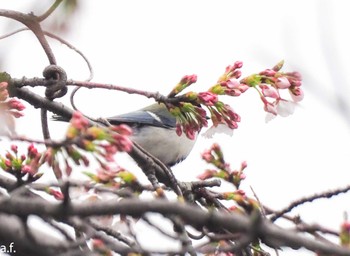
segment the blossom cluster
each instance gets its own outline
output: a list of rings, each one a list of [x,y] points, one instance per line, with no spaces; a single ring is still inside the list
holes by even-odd
[[[280,71],[283,66],[284,62],[281,61],[271,69],[266,69],[258,74],[254,74],[245,78],[240,81],[246,84],[251,87],[255,88],[259,93],[261,99],[264,105],[264,110],[269,114],[266,118],[272,118],[277,115],[279,115],[283,117],[288,116],[294,112],[295,104],[303,99],[304,93],[301,87],[302,83],[302,78],[299,72],[282,72]],[[281,90],[288,90],[291,97],[291,100],[286,99],[281,96]]]
[[[221,75],[216,84],[207,90],[209,91],[196,93],[191,91],[183,95],[184,99],[188,102],[185,103],[181,102],[175,106],[168,106],[170,111],[177,117],[177,133],[181,134],[183,130],[189,138],[193,139],[196,133],[208,125],[206,113],[202,106],[205,106],[208,110],[210,114],[210,118],[213,123],[213,127],[216,127],[220,124],[224,124],[231,129],[236,129],[241,118],[229,105],[219,101],[218,95],[238,96],[245,92],[250,87],[241,83],[237,80],[241,75],[240,69],[244,63],[238,61],[226,68],[225,73]],[[192,75],[190,76],[184,76],[171,92],[168,96],[175,96],[190,85],[197,81],[197,75]]]
[[[99,168],[96,173],[86,172],[83,173],[86,175],[95,183],[103,184],[109,186],[116,188],[119,188],[125,186],[132,186],[136,190],[141,187],[139,182],[136,176],[132,173],[126,170],[119,166],[115,166],[113,167],[109,166],[106,168]]]
[[[224,159],[223,153],[220,146],[215,142],[209,149],[205,150],[202,154],[202,159],[206,161],[209,164],[214,165],[215,169],[207,169],[205,172],[198,176],[199,179],[204,180],[215,177],[223,179],[231,183],[238,189],[242,180],[246,177],[243,171],[247,167],[247,163],[245,161],[241,163],[241,167],[236,170],[232,170],[229,163],[227,163]]]
[[[69,176],[72,170],[72,168],[69,161],[73,161],[77,165],[89,166],[89,160],[85,152],[90,152],[103,170],[110,170],[110,166],[106,163],[114,161],[114,155],[118,152],[130,152],[132,149],[132,142],[129,136],[131,135],[132,131],[130,127],[126,125],[122,125],[106,127],[91,126],[86,118],[79,112],[74,112],[66,133],[66,139],[62,147],[52,147],[47,150],[45,156],[48,163],[53,169],[57,178],[61,178],[63,173],[58,162],[57,155],[59,152],[63,155],[68,155],[70,160],[64,157],[65,165],[65,173]]]
[[[177,106],[168,104],[169,111],[175,116],[177,121],[176,126],[176,133],[180,136],[184,132],[189,139],[195,139],[197,133],[202,127],[206,127],[208,124],[205,110],[199,106],[197,106],[187,102],[180,102]]]
[[[219,100],[219,95],[235,96],[239,96],[250,88],[255,88],[259,93],[261,99],[264,105],[264,110],[273,116],[268,118],[278,115],[287,116],[293,113],[295,104],[303,99],[303,92],[301,88],[301,75],[297,72],[282,72],[280,71],[283,66],[283,61],[280,62],[271,69],[266,69],[260,73],[251,75],[244,78],[240,79],[242,74],[241,69],[243,65],[242,61],[237,61],[232,65],[227,66],[224,73],[220,76],[216,83],[208,89],[208,91],[198,93],[191,91],[180,96],[183,101],[176,104],[171,104],[167,103],[168,108],[177,117],[177,134],[184,132],[191,139],[195,138],[195,134],[203,128],[208,126],[207,117],[203,107],[207,108],[210,114],[210,118],[213,123],[212,132],[210,128],[206,135],[210,137],[212,133],[221,132],[229,133],[234,129],[238,128],[238,123],[241,119],[239,115],[234,111],[230,105],[226,104]],[[197,75],[188,75],[183,77],[180,81],[169,94],[168,97],[174,97],[197,81]],[[292,100],[285,99],[281,96],[280,90],[288,89]],[[225,129],[222,125],[227,126],[229,130]]]
[[[39,172],[41,167],[46,163],[47,156],[46,151],[40,153],[35,145],[31,143],[27,148],[27,154],[20,154],[19,150],[17,145],[11,145],[10,150],[8,150],[4,156],[0,156],[0,168],[6,172],[13,175],[17,178],[17,183],[20,185],[24,183],[30,183],[38,180],[43,176],[43,172]],[[61,192],[50,187],[46,187],[48,188],[44,188],[44,192],[55,197],[56,199],[61,200],[63,199],[63,195]]]
[[[66,135],[67,139],[73,140],[77,139],[77,145],[81,148],[87,151],[93,152],[97,152],[104,156],[107,160],[112,160],[112,156],[118,151],[123,152],[130,152],[132,148],[132,142],[129,137],[133,133],[130,127],[124,124],[120,125],[113,126],[107,127],[103,127],[91,126],[88,121],[81,113],[76,111],[74,112],[68,129]]]
[[[218,144],[214,143],[209,149],[205,150],[202,154],[202,159],[206,161],[209,164],[213,165],[216,169],[208,169],[198,176],[199,179],[204,180],[212,178],[219,178],[224,180],[235,186],[236,190],[226,192],[218,193],[218,199],[226,200],[230,201],[234,201],[236,204],[228,208],[233,211],[237,211],[242,213],[246,212],[250,212],[254,209],[259,209],[258,203],[253,199],[248,197],[242,189],[240,189],[241,182],[246,178],[244,171],[247,166],[247,162],[243,161],[238,169],[231,169],[230,164],[225,161],[222,150]]]
[[[191,84],[196,83],[197,79],[197,75],[193,74],[194,75],[185,75],[180,81],[172,90],[168,95],[168,97],[173,97],[175,96],[191,85]]]
[[[9,173],[13,175],[23,182],[22,178],[26,177],[26,182],[30,182],[34,181],[38,179],[42,176],[42,173],[39,173],[39,169],[44,162],[42,156],[42,154],[38,152],[37,148],[32,144],[30,144],[27,149],[27,154],[19,154],[18,150],[18,146],[14,145],[11,146],[10,150],[8,150],[4,156],[0,156],[0,166],[4,171]]]

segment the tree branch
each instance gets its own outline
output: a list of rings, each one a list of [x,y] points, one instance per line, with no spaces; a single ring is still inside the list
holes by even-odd
[[[76,203],[72,202],[69,206],[63,208],[62,204],[46,202],[36,199],[16,198],[2,201],[0,204],[0,212],[22,216],[35,215],[46,217],[52,217],[60,219],[69,216],[78,216],[83,217],[116,214],[130,215],[136,217],[141,216],[147,212],[156,212],[165,215],[178,215],[187,224],[192,226],[197,229],[205,227],[210,230],[215,230],[223,228],[231,232],[251,232],[252,220],[246,216],[220,211],[205,211],[195,206],[162,200],[142,201],[138,199],[126,199],[121,201],[118,199],[102,202],[102,201],[82,203]],[[275,246],[288,246],[292,248],[298,248],[303,247],[320,253],[342,255],[350,255],[350,250],[342,247],[324,243],[307,238],[289,230],[285,230],[277,226],[266,220],[261,219],[255,228],[257,237],[259,237],[264,241]]]

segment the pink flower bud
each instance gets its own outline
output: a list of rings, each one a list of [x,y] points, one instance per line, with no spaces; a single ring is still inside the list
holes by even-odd
[[[210,150],[205,150],[201,155],[203,160],[204,160],[209,163],[214,160],[214,159],[213,155],[212,155]]]
[[[292,86],[296,87],[300,87],[302,84],[303,83],[299,80],[297,80],[291,79],[290,82]]]
[[[247,162],[246,161],[242,161],[244,162],[241,162],[241,170],[244,170],[247,166]]]
[[[296,102],[301,102],[299,101],[303,100],[304,96],[304,92],[303,91],[300,87],[295,87],[297,88],[290,89],[289,92],[293,101]]]
[[[239,189],[234,192],[237,194],[243,196],[245,196],[247,194],[243,191],[245,190]]]
[[[276,83],[275,83],[278,88],[282,89],[286,89],[290,87],[291,85],[287,77],[281,77],[277,78],[277,79]]]
[[[295,80],[297,80],[302,81],[302,77],[300,73],[296,71],[292,72],[287,72],[284,74],[294,79]]]
[[[277,90],[277,89],[270,85],[264,84],[260,84],[259,86],[262,90],[262,94],[266,97],[268,97],[276,99],[280,98],[279,94]]]
[[[341,228],[341,230],[343,230],[347,232],[350,232],[350,222],[348,221],[344,221],[346,222],[342,223]]]
[[[11,149],[14,153],[18,153],[18,146],[16,145],[11,145]]]
[[[21,172],[25,174],[28,173],[28,174],[33,176],[35,173],[35,171],[30,167],[32,166],[27,165],[23,165],[21,169]]]
[[[176,134],[179,136],[183,135],[182,134],[182,129],[181,125],[177,123],[176,126]]]
[[[201,174],[197,176],[198,179],[203,180],[204,180],[214,177],[215,171],[211,170],[207,170]]]
[[[4,162],[7,167],[12,167],[12,163],[11,163],[10,159],[6,159],[5,162]]]
[[[83,115],[83,114],[78,111],[75,111],[72,116],[71,121],[70,119],[70,124],[75,128],[79,130],[81,130],[85,129],[89,126],[89,122],[88,121]]]
[[[243,64],[243,62],[241,61],[237,61],[234,63],[234,67],[237,68],[242,68]]]
[[[241,93],[243,93],[249,89],[250,87],[248,85],[244,84],[240,84],[238,87],[238,89],[239,89]]]
[[[266,69],[258,74],[263,75],[270,77],[276,76],[275,75],[277,72],[274,70],[270,69]]]
[[[116,146],[119,151],[126,152],[130,152],[132,150],[133,144],[129,137],[127,136],[122,135],[115,133],[117,134],[113,134],[113,137],[112,135],[114,141],[112,142],[114,146]]]
[[[241,77],[242,72],[240,70],[236,70],[232,73],[231,77],[233,77],[237,79],[240,77]]]
[[[284,64],[284,60],[281,60],[280,62],[275,65],[272,69],[275,71],[279,71],[283,66]]]
[[[238,127],[238,126],[237,122],[233,121],[234,120],[225,119],[225,121],[229,128],[233,129],[237,129]]]
[[[113,126],[112,129],[113,131],[117,132],[122,135],[128,136],[132,135],[132,130],[129,125],[124,124],[120,124],[122,125]]]
[[[269,102],[263,97],[261,97],[261,98],[264,103],[264,109],[265,111],[274,115],[277,115],[277,110],[275,105]]]
[[[193,74],[194,75],[186,75],[181,79],[180,83],[183,84],[189,85],[195,83],[197,80],[197,75]]]
[[[209,92],[200,92],[199,94],[198,92],[198,97],[202,103],[208,106],[213,106],[218,100],[218,96],[216,94]]]
[[[38,151],[33,144],[30,144],[28,147],[28,154],[29,158],[34,158],[39,155]]]
[[[25,106],[16,98],[12,98],[7,101],[7,102],[9,109],[15,109],[19,111],[21,111],[25,109]]]
[[[185,131],[187,138],[191,139],[189,140],[194,140],[196,137],[197,129],[186,129]]]

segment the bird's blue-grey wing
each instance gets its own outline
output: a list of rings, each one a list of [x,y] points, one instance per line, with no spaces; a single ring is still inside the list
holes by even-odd
[[[173,117],[166,116],[162,115],[157,115],[151,112],[142,110],[132,112],[124,114],[123,114],[108,118],[107,119],[110,123],[115,125],[118,124],[124,123],[129,124],[134,124],[142,126],[143,125],[148,125],[166,128],[175,128],[176,126],[176,119]]]

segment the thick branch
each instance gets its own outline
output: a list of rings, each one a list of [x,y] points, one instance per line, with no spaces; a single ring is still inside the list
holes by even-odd
[[[162,200],[144,201],[137,199],[125,199],[121,201],[118,199],[105,202],[97,201],[98,202],[76,203],[72,202],[69,207],[63,207],[62,204],[45,202],[41,200],[34,199],[30,201],[24,198],[13,198],[0,203],[0,211],[5,213],[26,216],[33,214],[46,217],[51,216],[57,218],[64,218],[68,216],[76,216],[85,217],[95,215],[121,214],[135,216],[140,216],[147,212],[156,212],[165,215],[171,214],[180,216],[185,223],[199,229],[205,227],[211,230],[216,230],[220,227],[232,232],[247,232],[251,231],[253,223],[249,217],[227,212],[207,212],[195,206]],[[312,251],[316,251],[320,253],[342,255],[350,255],[350,250],[342,247],[309,239],[289,230],[284,230],[277,226],[266,220],[262,219],[258,223],[259,226],[254,228],[257,233],[256,235],[271,244],[278,246],[288,246],[292,248],[297,248],[304,247]]]

